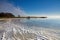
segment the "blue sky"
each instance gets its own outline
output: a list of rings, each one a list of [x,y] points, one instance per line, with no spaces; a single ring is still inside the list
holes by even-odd
[[[32,15],[42,15],[40,14],[45,15],[43,14],[48,15],[53,15],[51,14],[56,15],[54,14],[59,15],[60,15],[60,0],[1,0],[3,1],[0,0],[0,2],[3,2],[4,1],[12,4],[16,7],[20,7],[22,9],[27,13],[25,14]]]

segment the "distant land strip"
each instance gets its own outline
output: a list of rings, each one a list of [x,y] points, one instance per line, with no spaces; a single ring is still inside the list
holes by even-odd
[[[47,17],[35,17],[35,16],[26,16],[24,17],[24,16],[21,17],[21,16],[20,17],[11,17],[11,18],[47,18]],[[8,17],[2,17],[2,18],[8,18]],[[9,18],[10,18],[10,17]]]

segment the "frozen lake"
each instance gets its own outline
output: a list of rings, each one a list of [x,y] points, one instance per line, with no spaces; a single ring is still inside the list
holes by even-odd
[[[12,19],[12,20],[9,19],[10,21],[0,21],[0,40],[28,40],[29,39],[29,40],[59,40],[60,39],[60,19]],[[32,36],[29,36],[32,35]],[[4,36],[5,35],[5,37]],[[25,37],[25,36],[27,36]],[[22,36],[23,35],[23,36]],[[5,38],[5,39],[4,39]]]

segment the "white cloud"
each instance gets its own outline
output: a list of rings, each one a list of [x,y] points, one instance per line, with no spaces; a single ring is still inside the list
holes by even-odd
[[[21,15],[25,15],[25,14],[24,10],[21,10],[21,8],[13,6],[12,4],[8,3],[3,3],[1,4],[0,5],[0,12],[9,12],[14,14],[15,15],[19,15],[17,14]]]

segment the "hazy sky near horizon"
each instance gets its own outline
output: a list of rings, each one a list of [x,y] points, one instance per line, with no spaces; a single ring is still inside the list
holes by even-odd
[[[4,2],[9,3],[13,5],[15,6],[13,7],[16,7],[17,9],[17,7],[21,9],[20,12],[22,10],[28,15],[60,15],[60,0],[0,0],[0,3],[6,3]],[[1,5],[0,4],[0,6],[1,6]],[[0,10],[1,10],[1,9],[0,8]],[[4,9],[3,8],[3,10],[4,10]]]

